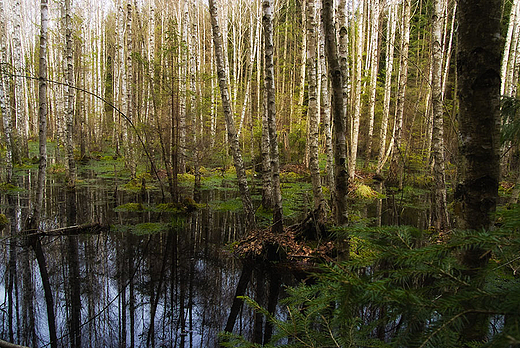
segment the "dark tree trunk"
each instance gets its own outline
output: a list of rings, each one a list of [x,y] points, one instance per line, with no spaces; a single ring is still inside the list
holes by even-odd
[[[500,37],[501,0],[459,0],[458,5],[458,17],[459,25],[457,70],[458,84],[460,128],[460,149],[463,159],[463,184],[458,193],[463,202],[463,209],[459,228],[476,231],[491,228],[492,222],[490,214],[495,210],[498,196],[499,162],[500,75],[502,41]],[[467,270],[467,276],[478,285],[482,284],[479,276],[489,259],[489,253],[476,246],[462,253],[462,261]],[[487,316],[471,313],[467,317],[467,322],[462,332],[463,345],[473,341],[485,342],[489,322]],[[470,311],[480,304],[473,302],[465,304]]]

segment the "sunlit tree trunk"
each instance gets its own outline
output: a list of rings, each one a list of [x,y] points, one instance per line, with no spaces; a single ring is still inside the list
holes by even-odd
[[[396,32],[396,26],[397,22],[396,15],[397,4],[391,3],[388,10],[388,16],[387,35],[386,39],[387,43],[386,48],[386,62],[385,85],[384,89],[383,112],[380,131],[378,161],[376,172],[380,173],[386,161],[386,143],[390,110],[391,95],[392,87],[392,76],[394,61],[394,51]]]
[[[178,159],[177,158],[178,163],[179,173],[181,174],[186,172],[186,142],[187,120],[187,90],[188,48],[188,32],[189,22],[188,3],[187,0],[184,4],[184,12],[182,29],[182,41],[180,49],[180,57],[181,61],[179,67],[179,91],[180,95],[179,106],[180,106],[178,124],[178,143],[177,147]]]
[[[371,27],[370,42],[370,70],[369,101],[369,120],[367,140],[367,144],[365,152],[365,166],[368,166],[370,160],[372,155],[373,134],[374,130],[375,110],[377,91],[377,82],[379,63],[379,32],[380,0],[373,0],[371,4],[372,18],[370,23]]]
[[[28,120],[23,105],[24,105],[23,94],[23,84],[22,77],[14,77],[14,83],[15,127],[16,133],[14,136],[16,144],[13,154],[15,163],[21,163],[21,157],[28,157]],[[12,51],[14,68],[15,74],[24,75],[23,66],[23,60],[21,36],[21,21],[22,12],[20,0],[14,0],[12,16],[13,21],[12,28]]]
[[[362,87],[363,68],[362,68],[364,48],[364,32],[363,27],[365,14],[364,11],[364,4],[362,1],[358,6],[357,24],[356,28],[355,47],[353,50],[355,54],[354,62],[355,60],[355,84],[353,90],[354,95],[353,98],[353,112],[350,133],[350,151],[348,161],[349,161],[348,166],[350,180],[353,180],[355,175],[357,155],[361,112],[361,96],[363,92]]]
[[[443,0],[435,0],[432,28],[432,82],[431,89],[433,117],[432,152],[434,162],[433,171],[435,185],[433,197],[433,225],[438,232],[449,228],[446,195],[444,156],[444,139],[443,120],[444,112],[442,93],[442,64],[443,60],[442,29],[445,14]]]
[[[317,28],[315,3],[314,0],[307,0],[307,14],[306,19],[307,43],[307,58],[306,62],[308,73],[308,87],[309,103],[308,107],[309,133],[309,166],[313,190],[314,204],[314,209],[318,209],[320,216],[324,211],[324,203],[319,166],[319,151],[318,147],[319,127],[318,91],[317,74],[317,60],[316,56],[317,46],[317,35],[316,30]]]
[[[209,0],[210,11],[213,37],[218,78],[223,108],[227,126],[228,139],[230,147],[232,153],[237,174],[239,188],[246,218],[248,228],[252,229],[255,225],[255,214],[248,186],[244,163],[243,161],[235,126],[229,94],[226,69],[226,62],[223,51],[223,43],[218,18],[217,8],[214,0]]]
[[[12,179],[13,169],[13,155],[12,132],[13,134],[11,115],[11,109],[9,104],[8,93],[5,92],[11,90],[8,77],[4,74],[2,69],[0,72],[0,109],[2,113],[3,123],[3,131],[5,139],[6,155],[6,182],[10,183]],[[0,0],[0,60],[3,62],[7,62],[7,49],[6,47],[7,37],[4,7],[4,1]]]
[[[273,207],[271,164],[270,153],[270,146],[269,131],[267,109],[267,95],[268,94],[264,93],[264,100],[262,114],[262,129],[261,144],[262,166],[262,206],[267,209],[272,209]]]
[[[73,46],[72,27],[71,0],[65,0],[65,54],[64,54],[66,62],[65,77],[65,107],[66,129],[66,142],[68,165],[68,183],[69,187],[74,187],[76,178],[76,167],[73,149],[73,128],[74,106],[74,90],[72,87],[74,84],[73,57]]]
[[[335,212],[335,220],[337,225],[341,226],[348,224],[347,201],[348,177],[346,151],[346,134],[345,111],[343,98],[344,94],[342,69],[340,67],[337,49],[338,49],[334,23],[334,9],[332,0],[323,0],[322,19],[324,24],[325,42],[325,46],[329,68],[329,75],[331,79],[332,91],[332,101],[333,127],[334,155],[335,165],[334,169],[335,181],[334,194]],[[340,31],[346,30],[342,25]]]
[[[269,130],[271,168],[273,193],[273,225],[272,229],[274,233],[281,233],[283,229],[282,200],[280,182],[280,171],[278,145],[276,123],[276,109],[275,86],[274,65],[273,56],[274,52],[273,37],[273,9],[272,0],[263,0],[262,4],[263,12],[262,22],[263,24],[265,49],[265,78],[264,76],[265,92],[267,95],[267,114]]]
[[[401,39],[400,50],[400,65],[396,109],[395,123],[394,128],[393,147],[388,151],[392,151],[392,157],[387,181],[397,186],[397,187],[402,188],[402,176],[404,156],[401,150],[402,131],[406,97],[406,89],[408,78],[408,57],[410,37],[410,0],[404,0],[402,3],[403,8],[402,13]]]
[[[132,3],[127,3],[126,24],[126,66],[125,70],[126,78],[126,115],[131,122],[135,122],[134,118],[134,75],[132,58],[133,50],[133,37],[132,26],[133,14]],[[127,125],[128,133],[128,143],[126,144],[128,157],[127,159],[130,171],[131,177],[135,179],[136,173],[136,166],[135,149],[133,143],[134,137],[133,130]]]
[[[304,102],[305,92],[306,68],[305,64],[302,64],[301,68],[299,85],[299,89],[298,106],[302,106]],[[302,57],[302,62],[305,62],[307,53],[307,38],[304,33],[303,37],[301,57]],[[307,5],[306,1],[302,1],[302,22],[305,22],[306,8]]]
[[[492,214],[495,210],[498,196],[499,166],[500,86],[500,71],[502,42],[500,38],[500,17],[502,0],[458,0],[458,40],[457,77],[459,101],[460,148],[463,159],[463,184],[457,195],[462,198],[463,206],[459,228],[478,231],[492,227]],[[471,313],[466,316],[462,330],[463,342],[468,346],[476,342],[484,342],[490,330],[488,316],[483,314]],[[462,253],[462,262],[466,269],[465,274],[471,279],[478,282],[481,272],[488,262],[491,253],[476,245]],[[468,311],[479,305],[478,301],[468,301],[465,305]]]
[[[513,72],[515,64],[517,45],[520,28],[519,22],[520,12],[519,1],[513,1],[510,14],[508,28],[501,65],[501,87],[500,94],[503,95],[511,96],[511,85],[515,83],[513,80]]]
[[[320,15],[320,19],[318,29],[319,55],[319,64],[321,68],[320,70],[321,76],[319,77],[321,80],[321,112],[323,120],[323,124],[325,139],[325,150],[327,158],[326,162],[327,184],[329,188],[333,188],[334,178],[334,156],[332,138],[331,106],[329,87],[328,69],[325,52],[325,39],[323,23],[321,19],[321,11],[319,11]]]

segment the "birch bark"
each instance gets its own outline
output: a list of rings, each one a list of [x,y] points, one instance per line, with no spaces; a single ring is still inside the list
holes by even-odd
[[[255,225],[255,214],[248,186],[246,174],[235,126],[229,93],[227,77],[227,71],[226,62],[223,51],[223,44],[221,32],[218,20],[218,15],[217,8],[215,4],[215,0],[209,0],[209,4],[215,53],[217,68],[217,72],[224,114],[226,120],[228,137],[230,148],[232,153],[237,174],[239,188],[246,218],[246,225],[249,229],[253,229]]]
[[[71,188],[75,187],[76,173],[76,168],[73,149],[73,127],[74,105],[74,90],[72,87],[74,84],[73,57],[72,19],[71,10],[71,0],[65,0],[65,50],[64,54],[66,62],[64,94],[65,92],[66,136],[67,162],[68,164],[68,184]]]
[[[445,14],[443,0],[434,0],[434,11],[432,27],[432,38],[433,42],[432,53],[432,83],[431,87],[433,118],[432,151],[434,162],[433,170],[435,185],[433,197],[433,220],[434,228],[438,231],[449,229],[446,197],[445,170],[444,164],[443,109],[442,86],[442,77],[443,73],[442,68],[443,57],[442,46],[442,28]]]
[[[331,106],[329,87],[328,69],[325,52],[325,43],[324,26],[320,14],[320,19],[318,28],[319,54],[319,64],[321,67],[321,77],[320,75],[321,83],[321,112],[323,119],[323,123],[325,138],[325,150],[327,158],[326,163],[327,183],[330,189],[333,187],[334,177],[334,164],[333,162],[334,158],[332,138]]]
[[[359,11],[357,20],[356,33],[357,33],[355,42],[357,46],[354,48],[355,54],[355,85],[353,89],[354,95],[353,100],[354,106],[350,138],[350,150],[348,167],[350,180],[353,180],[355,175],[360,124],[361,110],[362,80],[363,70],[362,63],[364,48],[364,33],[363,29],[364,19],[364,7],[362,2],[358,6]]]
[[[371,6],[372,14],[370,42],[370,73],[369,96],[369,121],[367,139],[367,144],[365,154],[365,167],[367,167],[371,158],[372,153],[373,135],[374,128],[375,110],[377,91],[377,80],[379,65],[379,27],[380,5],[379,0],[373,0]]]
[[[14,139],[17,144],[15,148],[13,148],[14,161],[17,163],[21,163],[21,157],[28,157],[28,134],[27,130],[28,124],[27,116],[24,112],[23,103],[23,82],[21,77],[14,77],[14,100],[15,106],[14,110],[15,114],[14,121],[15,119],[15,129]],[[23,60],[22,56],[21,29],[21,5],[20,0],[15,0],[13,4],[13,10],[12,39],[13,63],[15,74],[23,75],[23,68],[22,64]]]
[[[265,50],[265,75],[264,79],[265,87],[265,92],[267,95],[267,110],[269,130],[270,150],[273,196],[273,224],[272,231],[275,233],[281,233],[283,229],[282,198],[280,184],[280,175],[279,160],[278,145],[276,127],[276,106],[275,89],[274,66],[273,53],[274,55],[273,34],[273,15],[272,0],[263,0],[262,4],[263,12],[262,22],[263,22]]]
[[[309,131],[309,166],[313,190],[314,205],[314,209],[318,211],[320,218],[324,212],[324,203],[319,166],[318,152],[319,122],[317,73],[317,63],[316,54],[317,46],[316,19],[315,0],[307,0],[307,14],[306,19],[307,43],[307,57],[306,62],[308,73],[308,90],[309,102],[308,109]]]
[[[402,4],[403,9],[401,33],[400,58],[400,68],[399,73],[395,124],[394,128],[393,147],[388,151],[393,151],[388,178],[388,182],[397,185],[401,190],[402,186],[402,160],[401,145],[402,131],[404,112],[404,104],[406,100],[406,89],[408,77],[408,58],[410,35],[410,0],[404,0]]]
[[[8,77],[4,73],[2,68],[0,71],[0,109],[2,113],[3,121],[3,126],[6,148],[6,183],[11,183],[13,172],[13,156],[12,131],[11,109],[8,100],[8,93],[5,92],[11,90]],[[6,44],[7,40],[6,21],[4,10],[4,1],[0,0],[0,60],[3,62],[7,62],[7,49]]]
[[[326,53],[329,66],[329,75],[331,79],[332,89],[332,109],[334,126],[333,138],[335,147],[334,151],[335,169],[334,167],[335,181],[334,199],[335,205],[335,221],[338,226],[346,225],[348,223],[347,202],[348,179],[346,148],[346,132],[344,100],[343,73],[339,62],[334,21],[334,14],[333,0],[323,0],[322,19],[324,26]],[[340,31],[347,30],[342,25]]]
[[[392,85],[392,76],[394,61],[394,51],[396,32],[396,4],[390,3],[388,11],[388,19],[386,55],[386,65],[384,94],[383,107],[383,112],[380,131],[379,144],[378,163],[376,173],[380,173],[385,163],[386,143],[390,110],[390,106]]]

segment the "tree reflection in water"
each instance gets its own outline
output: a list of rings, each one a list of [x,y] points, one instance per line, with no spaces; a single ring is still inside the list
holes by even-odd
[[[205,208],[183,216],[148,211],[135,213],[115,212],[114,208],[118,205],[139,200],[137,195],[104,186],[77,187],[77,191],[66,192],[65,186],[48,182],[42,228],[48,230],[95,221],[109,222],[113,227],[110,231],[95,235],[43,237],[42,241],[55,303],[56,320],[59,340],[58,347],[211,347],[217,345],[218,333],[223,330],[232,302],[241,267],[239,263],[225,251],[225,245],[241,235],[241,217],[232,212],[218,212]],[[2,204],[12,223],[3,232],[3,241],[0,245],[0,339],[33,347],[45,347],[49,342],[45,303],[40,274],[32,250],[24,246],[18,237],[7,238],[11,233],[17,236],[30,204],[28,191],[2,195]],[[150,222],[163,222],[167,229],[161,233],[138,235],[131,233],[127,227]],[[253,313],[246,306],[241,312],[235,331],[247,334],[253,330]],[[204,191],[202,200],[227,199],[233,192]],[[28,189],[31,179],[25,175],[19,185]],[[148,194],[144,205],[152,204],[152,195]]]

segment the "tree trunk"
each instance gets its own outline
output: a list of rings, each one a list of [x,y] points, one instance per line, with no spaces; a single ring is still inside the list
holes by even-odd
[[[20,76],[14,78],[14,93],[15,129],[17,134],[14,136],[16,144],[13,155],[15,163],[21,163],[22,157],[28,157],[28,118],[24,111],[23,104],[23,84],[22,77]],[[21,18],[22,12],[20,0],[15,0],[13,4],[13,12],[12,41],[13,61],[15,74],[24,75],[22,64],[24,60],[22,56],[21,29]]]
[[[215,55],[217,66],[217,72],[224,114],[226,121],[228,138],[235,165],[240,193],[247,221],[246,226],[251,229],[255,227],[255,214],[248,186],[244,163],[242,157],[232,112],[227,80],[227,74],[226,61],[223,52],[223,45],[217,13],[217,8],[215,4],[215,0],[210,0],[209,3],[211,18]]]
[[[345,78],[340,67],[338,56],[335,29],[333,16],[334,12],[333,4],[333,0],[323,0],[322,19],[324,24],[325,40],[325,44],[329,68],[329,75],[332,83],[332,101],[333,125],[334,153],[335,165],[334,169],[335,179],[335,194],[334,198],[335,204],[335,221],[338,226],[342,226],[348,223],[347,203],[348,179],[346,152],[346,139],[345,134],[347,134],[345,119],[345,111],[343,99],[344,95],[343,80]],[[347,30],[342,25],[340,31]]]
[[[273,192],[273,225],[272,229],[274,233],[281,233],[283,229],[282,198],[280,184],[280,171],[276,122],[276,108],[275,87],[274,66],[273,53],[274,55],[273,36],[273,15],[272,0],[263,0],[262,4],[263,12],[262,22],[263,22],[265,50],[265,78],[264,76],[265,92],[267,95],[267,111],[269,131],[271,167]]]
[[[433,222],[434,228],[438,231],[442,231],[449,228],[446,197],[445,170],[444,163],[445,159],[444,152],[444,138],[443,121],[444,111],[442,93],[442,64],[443,60],[442,43],[442,27],[445,14],[443,0],[434,0],[434,11],[432,27],[432,39],[433,43],[432,52],[432,83],[431,88],[433,120],[432,147],[432,153],[434,162],[433,171],[435,184],[433,196]]]
[[[403,124],[406,96],[406,89],[408,77],[408,57],[410,37],[410,0],[404,0],[403,3],[402,30],[401,29],[400,63],[399,78],[395,121],[392,153],[392,157],[387,181],[390,185],[394,185],[400,189],[402,188],[403,180],[403,167],[404,155],[401,151],[402,130]]]
[[[41,7],[40,11],[41,15],[40,43],[39,62],[39,162],[36,198],[34,203],[31,217],[29,218],[27,230],[38,230],[40,223],[43,204],[46,178],[47,162],[47,150],[46,146],[47,134],[47,115],[48,111],[47,92],[47,57],[48,5],[47,0],[41,0]],[[40,271],[45,297],[47,312],[50,341],[51,348],[57,348],[57,337],[55,319],[53,298],[44,254],[39,236],[29,237],[29,242],[34,250]]]
[[[498,195],[499,165],[500,83],[501,46],[500,33],[500,16],[502,0],[458,0],[458,19],[459,23],[458,38],[457,81],[458,85],[461,152],[463,159],[463,184],[459,194],[463,201],[463,207],[459,228],[476,231],[492,227],[491,213],[495,211]],[[464,343],[468,344],[472,341],[483,342],[488,334],[489,321],[486,315],[472,313],[466,317],[465,326],[461,331]],[[463,252],[462,259],[463,265],[467,267],[466,276],[478,281],[479,275],[489,260],[490,254],[478,246]],[[467,303],[467,309],[471,310],[477,303]]]
[[[364,19],[364,1],[358,4],[359,12],[357,16],[357,34],[355,40],[355,48],[353,48],[355,55],[355,85],[353,89],[354,96],[353,97],[354,108],[352,117],[350,137],[350,151],[348,161],[348,168],[350,181],[354,179],[356,166],[358,145],[361,110],[361,96],[363,92],[362,87],[362,81],[363,73],[362,62],[364,50],[364,33],[363,29]]]
[[[11,183],[13,172],[13,149],[12,136],[13,132],[12,125],[10,103],[8,97],[8,92],[11,90],[8,77],[3,72],[3,68],[0,71],[0,108],[2,113],[3,123],[3,132],[5,137],[6,155],[6,183]],[[6,47],[7,37],[3,0],[0,0],[0,60],[3,62],[7,62],[7,51]]]
[[[133,16],[132,3],[127,3],[126,22],[126,66],[125,70],[126,78],[126,115],[131,122],[134,122],[134,86],[135,88],[134,79],[134,75],[132,58],[133,50],[133,37],[132,26]],[[135,179],[137,167],[135,156],[135,149],[133,144],[134,136],[134,130],[127,126],[128,132],[127,131],[128,142],[126,145],[128,158],[127,159],[131,177]]]
[[[388,122],[390,111],[390,107],[392,84],[392,78],[394,55],[394,51],[396,32],[396,25],[397,21],[396,16],[396,4],[392,3],[389,7],[387,30],[386,62],[385,86],[384,91],[383,112],[380,131],[378,161],[376,173],[380,173],[386,161],[385,157],[386,151],[386,142],[388,126]]]
[[[329,89],[328,69],[325,52],[325,40],[323,23],[320,19],[318,28],[319,56],[319,64],[321,68],[321,76],[319,77],[321,80],[321,112],[323,120],[323,124],[325,139],[325,150],[327,158],[326,162],[327,184],[329,188],[333,188],[334,178],[334,164],[333,162],[334,156],[332,140],[331,104]]]
[[[266,209],[272,210],[273,206],[272,175],[271,174],[271,161],[269,152],[270,146],[269,129],[267,111],[267,95],[268,94],[264,93],[264,101],[262,113],[262,128],[261,143],[262,165],[262,206]]]
[[[380,8],[379,0],[373,0],[371,8],[372,13],[370,47],[370,63],[371,61],[370,70],[369,101],[369,120],[367,140],[367,144],[365,154],[365,166],[367,168],[372,154],[373,134],[374,128],[375,110],[377,91],[377,82],[379,63],[379,24]]]
[[[308,88],[309,102],[308,109],[309,131],[309,166],[313,190],[314,203],[314,207],[319,213],[320,217],[324,215],[324,202],[319,165],[319,151],[318,147],[319,127],[319,121],[317,71],[317,61],[316,57],[317,43],[317,37],[316,28],[317,28],[315,3],[314,0],[307,0],[307,18],[306,22],[307,40],[307,62],[306,62],[308,73]]]
[[[71,8],[71,0],[65,0],[65,52],[64,54],[66,62],[65,77],[65,96],[66,138],[67,159],[68,167],[68,184],[70,188],[75,188],[76,172],[76,167],[73,149],[73,127],[74,105],[74,90],[72,87],[74,84],[73,57],[72,19]]]

